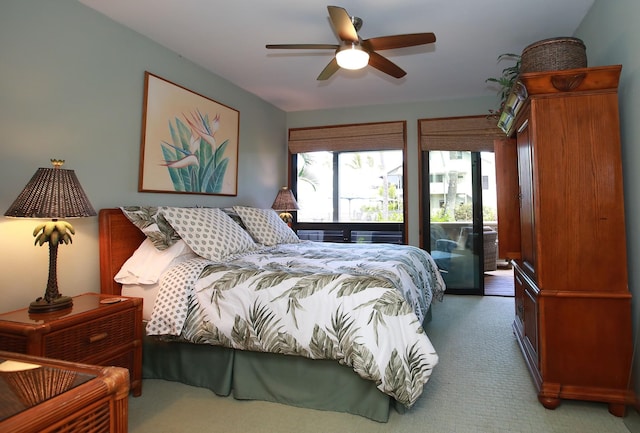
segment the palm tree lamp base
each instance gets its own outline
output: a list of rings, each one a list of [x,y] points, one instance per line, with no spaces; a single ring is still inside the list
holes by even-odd
[[[49,222],[38,225],[34,231],[34,235],[36,238],[36,244],[41,244],[48,243],[49,247],[49,270],[46,290],[44,296],[37,299],[30,304],[29,312],[37,314],[42,313],[47,313],[72,307],[72,297],[61,295],[58,290],[57,275],[57,257],[59,245],[72,243],[71,235],[75,233],[73,227],[65,221],[54,220]]]
[[[72,297],[60,295],[59,297],[51,301],[47,301],[43,298],[39,298],[34,301],[30,303],[29,310],[27,310],[31,313],[45,313],[57,311],[64,309],[71,308],[73,304]]]
[[[293,221],[293,217],[291,213],[287,212],[283,212],[279,214],[279,216],[290,228],[291,226]]]

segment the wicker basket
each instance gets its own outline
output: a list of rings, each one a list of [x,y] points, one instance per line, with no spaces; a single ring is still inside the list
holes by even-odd
[[[586,50],[583,41],[577,38],[567,37],[559,37],[542,40],[534,43],[527,47],[522,51],[520,73],[562,70],[587,67],[587,63]]]

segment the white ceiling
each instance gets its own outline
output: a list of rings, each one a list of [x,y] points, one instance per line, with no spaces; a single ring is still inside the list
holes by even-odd
[[[503,53],[520,53],[528,44],[551,37],[572,35],[595,0],[344,0],[330,4],[343,7],[352,15],[360,17],[364,22],[359,34],[363,38],[409,33],[434,32],[437,38],[436,44],[379,52],[408,72],[402,79],[391,78],[370,67],[357,71],[340,70],[327,81],[317,81],[316,77],[333,57],[333,51],[301,50],[267,50],[264,44],[301,43],[338,43],[329,21],[326,1],[306,0],[78,0],[84,4],[144,35],[184,57],[286,111],[292,111],[489,96],[496,94],[497,89],[485,83],[485,78],[496,76],[511,63],[497,63],[496,58]]]

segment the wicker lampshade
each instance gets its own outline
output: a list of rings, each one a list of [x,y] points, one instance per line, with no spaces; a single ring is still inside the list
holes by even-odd
[[[53,218],[57,219],[96,216],[96,212],[90,203],[73,170],[59,168],[62,164],[56,159],[54,163],[54,168],[39,168],[25,187],[4,215],[12,217],[41,218]]]
[[[286,223],[291,227],[293,220],[293,215],[289,212],[294,211],[300,209],[293,194],[287,187],[282,187],[279,191],[272,205],[272,209],[280,212],[279,217]]]
[[[272,209],[278,211],[285,212],[294,211],[300,209],[293,194],[287,187],[282,187],[279,191],[272,205]]]
[[[75,233],[73,227],[61,219],[95,216],[96,212],[90,203],[73,170],[62,169],[63,160],[52,160],[53,168],[39,168],[17,198],[5,213],[5,217],[48,218],[54,220],[37,226],[34,232],[37,244],[49,243],[49,274],[45,295],[31,303],[29,311],[33,313],[49,312],[71,307],[72,299],[67,296],[63,296],[58,292],[57,277],[57,250],[60,243],[72,243],[71,235]]]

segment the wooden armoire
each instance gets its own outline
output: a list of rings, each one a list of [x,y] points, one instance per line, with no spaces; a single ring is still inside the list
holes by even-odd
[[[498,170],[499,215],[506,211],[519,226],[514,230],[499,225],[501,256],[513,258],[515,284],[515,317],[513,329],[538,392],[538,399],[546,408],[555,409],[562,398],[606,402],[612,415],[622,416],[632,396],[628,389],[633,350],[631,314],[631,296],[628,286],[623,187],[617,90],[621,65],[547,72],[525,73],[519,77],[527,93],[513,124],[512,139],[496,147],[496,164],[513,167],[513,178],[509,178],[509,170]]]

